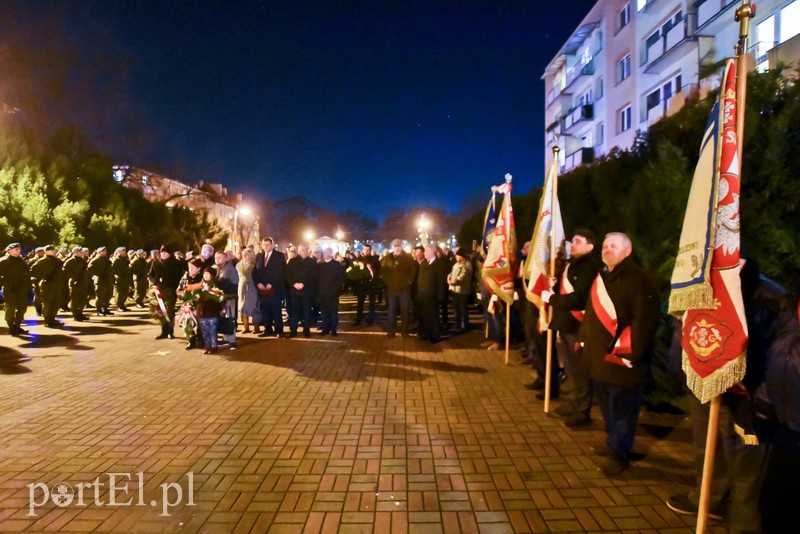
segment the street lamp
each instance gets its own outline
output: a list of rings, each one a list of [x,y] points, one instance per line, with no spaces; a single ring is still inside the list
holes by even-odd
[[[339,254],[343,254],[342,247],[342,240],[344,237],[344,232],[340,229],[342,228],[337,228],[337,231],[335,235],[337,239],[337,250]]]
[[[313,231],[309,230],[307,230],[305,234],[305,236],[306,240],[310,242],[310,241],[314,239],[314,235]]]
[[[420,241],[423,246],[427,245],[429,240],[428,237],[428,228],[430,227],[430,223],[426,218],[425,220],[424,213],[420,218],[418,223],[419,225]]]
[[[238,215],[241,213],[242,216],[249,216],[253,211],[246,207],[241,207],[237,206],[234,210],[233,225],[233,238],[232,240],[234,257],[237,253],[238,237]]]

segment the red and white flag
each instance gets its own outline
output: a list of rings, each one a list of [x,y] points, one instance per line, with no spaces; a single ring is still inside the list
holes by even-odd
[[[704,403],[721,394],[744,378],[748,334],[739,276],[740,266],[740,192],[739,163],[736,121],[736,63],[731,58],[727,64],[720,95],[712,111],[701,146],[700,157],[694,174],[675,266],[672,277],[669,312],[683,318],[682,340],[683,364],[689,388]]]
[[[531,248],[523,269],[523,277],[528,281],[526,289],[526,297],[538,307],[543,309],[542,292],[549,289],[548,279],[551,275],[549,268],[551,256],[551,239],[554,243],[557,250],[563,243],[565,236],[557,194],[554,200],[554,191],[557,179],[557,159],[554,158],[543,186],[538,215],[531,240]]]
[[[501,299],[510,305],[514,300],[514,265],[516,261],[517,245],[511,198],[511,176],[506,174],[506,183],[496,188],[497,192],[504,195],[502,205],[498,215],[494,235],[491,240],[483,267],[482,278],[489,288]]]

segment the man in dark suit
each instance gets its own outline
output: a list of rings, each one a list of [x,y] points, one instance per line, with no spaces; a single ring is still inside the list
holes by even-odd
[[[345,278],[345,270],[341,263],[333,259],[333,250],[327,246],[323,251],[323,261],[317,265],[316,296],[320,306],[321,320],[321,336],[329,333],[333,336],[337,336],[338,318],[338,301]]]
[[[438,313],[441,303],[446,293],[447,287],[446,278],[448,265],[441,259],[436,259],[436,247],[428,244],[424,249],[424,258],[419,267],[416,286],[416,293],[420,323],[419,335],[421,339],[425,339],[435,344],[440,341],[440,324]]]
[[[292,303],[289,314],[290,337],[296,337],[299,323],[302,322],[305,337],[310,337],[311,313],[311,307],[315,286],[315,279],[317,268],[316,261],[309,257],[308,246],[300,243],[297,247],[297,255],[289,260],[286,267],[286,279]]]
[[[371,245],[365,243],[362,261],[369,276],[356,288],[357,298],[357,305],[355,325],[357,326],[361,324],[364,313],[365,301],[369,299],[369,312],[366,321],[367,325],[373,325],[376,320],[376,303],[380,288],[381,281],[380,276],[380,261],[378,257],[373,255]]]
[[[281,336],[283,332],[283,325],[281,305],[286,294],[285,281],[285,274],[286,260],[283,253],[274,249],[274,240],[270,237],[264,237],[261,242],[262,251],[257,254],[255,266],[253,272],[253,279],[257,287],[259,294],[258,304],[263,316],[264,331],[259,337]]]

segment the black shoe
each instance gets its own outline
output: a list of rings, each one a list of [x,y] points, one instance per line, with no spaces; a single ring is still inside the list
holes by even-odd
[[[320,335],[324,336],[329,334],[331,332],[323,330],[320,333]]]
[[[311,335],[309,331],[305,331],[304,333],[304,337],[309,338],[311,337]]]
[[[687,495],[681,494],[669,497],[665,503],[669,509],[681,515],[689,515],[696,516],[698,512],[698,507],[693,504],[689,499]],[[719,513],[709,510],[708,517],[715,520],[722,520],[723,516]]]
[[[557,391],[551,391],[550,394],[550,399],[553,400],[558,400],[561,394]],[[544,400],[545,398],[545,390],[541,390],[536,393],[536,398],[539,400]]]
[[[618,456],[610,453],[600,467],[600,469],[606,477],[615,477],[619,475],[624,471],[629,468],[629,462],[627,459],[623,459]]]
[[[335,332],[331,332],[331,336],[336,337],[338,336],[337,332],[333,331]]]
[[[564,423],[565,426],[572,429],[579,428],[587,426],[591,424],[591,418],[587,415],[583,413],[578,413],[566,419]]]
[[[29,333],[29,331],[25,329],[24,330],[21,326],[17,326],[16,329],[17,336],[18,335],[25,335]]]
[[[274,335],[266,331],[259,333],[258,336],[259,337],[264,338],[271,337]]]
[[[533,383],[525,385],[526,390],[527,389],[539,391],[537,390],[543,390],[544,388],[544,380],[540,377],[533,382]]]
[[[59,328],[63,327],[63,323],[62,323],[58,321],[51,321],[49,322],[45,322],[45,326],[49,328]]]
[[[118,307],[117,309],[122,312],[128,312],[129,310],[128,308],[123,306],[124,307]]]
[[[237,343],[234,342],[229,344],[229,350],[236,350],[237,348]]]
[[[555,415],[566,418],[573,416],[575,412],[572,407],[567,404],[560,406],[554,411]]]
[[[161,333],[161,334],[155,337],[156,340],[167,339],[171,337],[169,334],[165,333]]]
[[[80,322],[84,322],[88,320],[88,317],[82,316],[76,316],[75,315],[74,320]]]

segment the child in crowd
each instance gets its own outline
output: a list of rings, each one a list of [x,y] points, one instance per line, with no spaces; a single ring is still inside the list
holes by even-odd
[[[197,301],[197,314],[200,324],[205,349],[204,354],[212,354],[216,353],[219,320],[223,305],[222,304],[225,298],[223,293],[220,289],[216,287],[216,273],[214,268],[208,268],[203,271],[202,287],[198,290]]]

